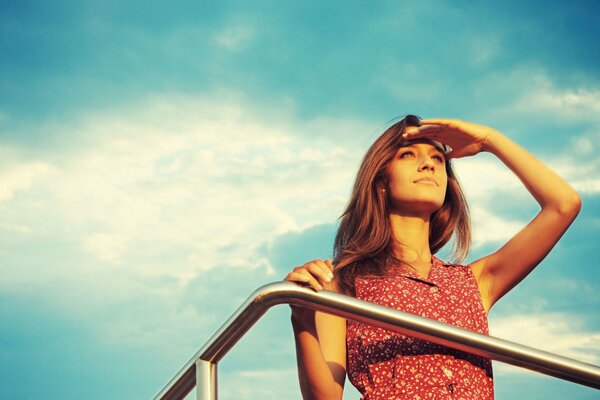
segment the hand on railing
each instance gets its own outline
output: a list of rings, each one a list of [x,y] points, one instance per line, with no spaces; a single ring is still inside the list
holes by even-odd
[[[285,281],[294,282],[311,288],[316,291],[320,291],[325,289],[332,290],[333,273],[333,265],[331,261],[327,259],[327,260],[316,259],[296,267],[286,276]]]
[[[296,267],[284,278],[284,281],[295,283],[301,286],[307,287],[316,291],[327,290],[334,291],[333,276],[333,263],[328,259],[326,260],[316,259]],[[315,311],[311,309],[307,308],[290,305],[292,309],[292,322],[303,322],[314,321],[314,317]]]
[[[262,287],[252,294],[249,298],[220,329],[188,362],[154,399],[157,400],[182,400],[198,384],[203,393],[208,393],[205,398],[216,399],[216,365],[224,356],[268,309],[278,304],[299,302],[325,313],[329,313],[400,333],[483,356],[597,389],[600,389],[600,367],[500,339],[480,334],[404,312],[390,309],[336,293],[324,293],[316,295],[312,290],[298,288],[281,282],[276,282]],[[289,279],[291,272],[285,280],[306,286],[305,281]]]

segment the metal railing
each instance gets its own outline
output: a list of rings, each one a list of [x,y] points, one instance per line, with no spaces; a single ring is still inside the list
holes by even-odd
[[[600,389],[600,367],[501,339],[476,333],[454,326],[412,314],[391,309],[332,292],[324,291],[318,292],[287,282],[278,282],[263,286],[255,291],[165,387],[154,400],[181,400],[196,386],[198,400],[217,400],[217,364],[225,355],[268,309],[279,304],[299,305],[375,326],[510,364],[594,388]]]

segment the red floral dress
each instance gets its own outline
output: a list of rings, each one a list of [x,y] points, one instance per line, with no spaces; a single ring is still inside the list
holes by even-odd
[[[362,400],[415,399],[441,399],[490,400],[494,398],[491,360],[429,342],[349,320],[347,326],[347,364],[349,380],[362,394]],[[466,266],[446,264],[433,256],[429,277],[425,279],[410,271],[398,269],[383,277],[356,277],[356,298],[454,325],[484,334],[488,334],[487,316],[483,308],[476,280],[470,268]]]

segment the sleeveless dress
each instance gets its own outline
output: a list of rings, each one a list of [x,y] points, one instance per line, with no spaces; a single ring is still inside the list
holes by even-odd
[[[490,400],[494,398],[491,360],[429,342],[348,320],[346,337],[347,345],[347,368],[349,380],[362,394],[362,400],[414,399],[441,399]],[[356,277],[356,298],[454,325],[483,334],[488,334],[488,324],[475,277],[468,266],[447,264],[433,256],[430,274],[426,280],[413,272],[398,268],[392,269],[390,274],[383,277]]]

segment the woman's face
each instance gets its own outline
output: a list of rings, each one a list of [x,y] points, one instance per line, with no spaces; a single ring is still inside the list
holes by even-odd
[[[447,184],[447,177],[444,153],[430,141],[424,140],[415,140],[406,143],[403,147],[399,148],[388,168],[388,175],[389,179],[388,188],[389,197],[394,211],[404,215],[430,215],[443,205]]]

